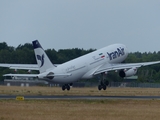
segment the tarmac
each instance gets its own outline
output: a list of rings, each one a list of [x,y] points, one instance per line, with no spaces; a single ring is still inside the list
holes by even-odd
[[[80,100],[78,99],[85,100],[101,100],[108,99],[112,99],[116,100],[117,99],[121,99],[125,100],[128,99],[143,100],[154,100],[152,99],[160,100],[160,96],[82,96],[68,95],[64,96],[60,95],[55,95],[47,96],[43,95],[45,96],[34,95],[30,96],[30,95],[23,96],[9,95],[0,95],[0,99],[18,99],[16,98],[21,99],[43,99],[41,100],[46,99],[51,99],[55,100],[53,99],[57,100],[55,99],[64,100]]]

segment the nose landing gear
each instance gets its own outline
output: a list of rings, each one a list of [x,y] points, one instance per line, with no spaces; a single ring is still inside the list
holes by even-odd
[[[98,90],[102,90],[100,89],[106,90],[107,86],[109,85],[109,81],[105,81],[105,73],[102,73],[102,79],[100,83],[100,85],[98,85]]]

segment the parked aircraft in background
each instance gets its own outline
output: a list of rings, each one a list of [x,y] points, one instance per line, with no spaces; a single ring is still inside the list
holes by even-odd
[[[63,83],[62,90],[68,89],[66,90],[70,90],[70,85],[75,82],[81,79],[88,79],[93,77],[98,74],[102,74],[102,78],[100,84],[98,85],[98,89],[101,90],[101,89],[106,90],[107,85],[108,86],[109,82],[104,82],[105,75],[108,71],[112,71],[115,70],[119,72],[119,76],[122,77],[127,77],[135,75],[139,67],[160,63],[160,61],[151,62],[135,63],[131,63],[125,64],[127,63],[120,63],[125,60],[128,54],[128,52],[126,46],[122,44],[114,44],[95,51],[80,57],[64,63],[57,66],[57,65],[52,64],[45,52],[40,44],[38,40],[36,40],[32,42],[34,48],[35,56],[37,61],[37,65],[33,65],[29,64],[28,65],[18,64],[0,64],[0,67],[8,67],[12,69],[22,69],[35,70],[39,70],[40,74],[6,74],[3,76],[7,76],[28,77],[37,77],[38,79],[42,79],[47,81],[51,81],[57,83]]]

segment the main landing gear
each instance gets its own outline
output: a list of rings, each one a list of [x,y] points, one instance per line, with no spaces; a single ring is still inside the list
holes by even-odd
[[[100,85],[98,85],[98,90],[102,90],[100,89],[106,90],[107,86],[109,85],[109,81],[103,82],[101,81]]]
[[[107,86],[109,85],[109,81],[105,81],[105,73],[102,73],[102,79],[100,83],[100,85],[98,85],[98,90],[102,90],[100,89],[106,90]]]
[[[66,84],[62,86],[62,87],[63,92],[66,88],[69,92],[70,88],[70,84]]]

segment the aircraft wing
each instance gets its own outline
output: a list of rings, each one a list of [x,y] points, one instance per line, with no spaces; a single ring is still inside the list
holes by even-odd
[[[0,67],[7,67],[11,69],[18,69],[31,70],[39,70],[38,65],[36,64],[0,64]]]
[[[15,69],[28,70],[39,70],[38,64],[0,64],[0,67],[6,67],[10,69]],[[53,64],[56,66],[61,65],[59,64]]]
[[[51,77],[55,77],[64,76],[62,77],[66,76],[70,76],[72,74],[54,74],[50,73],[48,74],[5,74],[2,76],[8,76],[21,77],[33,77],[44,78]]]
[[[160,61],[156,61],[154,62],[149,62],[135,63],[124,63],[110,64],[109,63],[105,64],[98,69],[92,74],[95,75],[96,75],[101,73],[110,71],[115,70],[127,69],[134,68],[138,68],[144,66],[156,64],[160,63]]]

